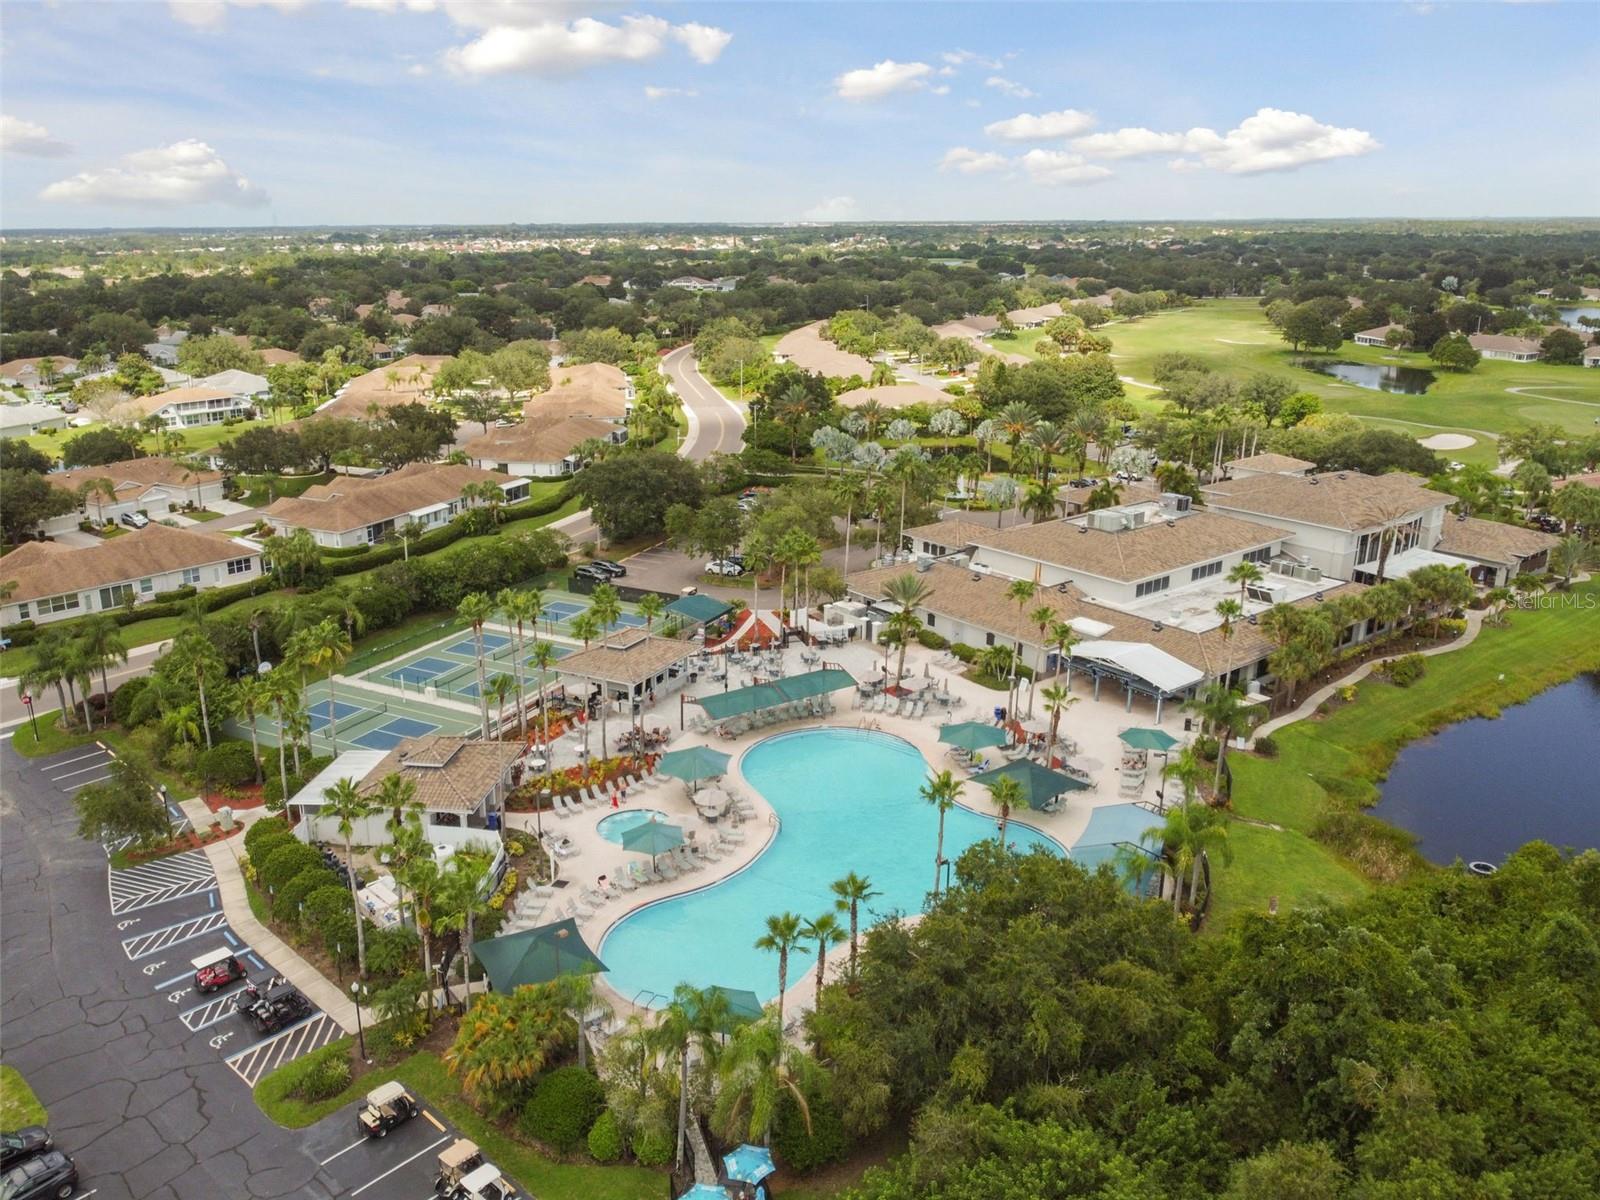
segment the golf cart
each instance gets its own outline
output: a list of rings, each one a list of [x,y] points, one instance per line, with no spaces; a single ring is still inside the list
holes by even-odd
[[[516,1200],[517,1192],[493,1164],[488,1163],[475,1143],[459,1138],[438,1155],[439,1169],[435,1182],[435,1192],[449,1200]]]
[[[247,972],[234,953],[226,948],[220,948],[191,960],[195,969],[194,984],[196,991],[201,994],[207,994],[225,987],[236,981],[246,977]]]
[[[250,979],[235,999],[235,1009],[249,1020],[258,1033],[276,1032],[311,1014],[314,1006],[296,987],[281,976],[274,976],[264,987]]]
[[[368,1093],[357,1118],[359,1130],[364,1136],[382,1138],[391,1129],[409,1120],[420,1111],[415,1100],[400,1082],[389,1082]]]
[[[517,1200],[517,1192],[496,1166],[486,1163],[467,1174],[447,1195],[449,1200]]]

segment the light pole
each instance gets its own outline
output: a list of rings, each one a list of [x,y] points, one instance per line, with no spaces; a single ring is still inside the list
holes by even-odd
[[[360,980],[354,980],[351,985],[350,989],[355,1002],[358,1031],[358,1040],[361,1058],[365,1064],[370,1065],[371,1060],[367,1058],[364,1039],[364,1029],[361,1010],[362,1000],[369,990]]]

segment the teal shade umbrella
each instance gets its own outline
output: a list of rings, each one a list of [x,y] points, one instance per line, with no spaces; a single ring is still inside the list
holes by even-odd
[[[730,1194],[727,1189],[719,1185],[698,1183],[680,1196],[678,1200],[730,1200]]]
[[[1004,745],[1009,739],[1003,730],[983,722],[973,721],[964,721],[941,726],[939,741],[970,752]]]
[[[1124,731],[1120,736],[1120,740],[1130,748],[1159,751],[1167,751],[1180,743],[1178,739],[1157,728],[1147,728],[1139,727]]]
[[[1030,759],[1017,759],[999,767],[973,775],[970,780],[988,788],[1001,778],[1015,779],[1021,786],[1024,798],[1031,809],[1042,810],[1050,800],[1066,792],[1088,789],[1088,784],[1063,773],[1043,766]]]
[[[776,1170],[770,1149],[744,1144],[725,1156],[723,1161],[728,1179],[755,1184],[760,1182]]]
[[[512,934],[473,942],[471,949],[498,992],[507,993],[520,986],[546,983],[562,975],[606,971],[607,967],[587,945],[578,930],[575,920],[567,919]]]
[[[714,985],[704,990],[722,998],[725,1003],[725,1013],[718,1026],[720,1032],[731,1033],[734,1028],[759,1019],[763,1012],[763,1006],[754,991]]]
[[[665,753],[658,762],[657,769],[660,773],[693,784],[702,780],[723,776],[726,772],[732,757],[705,746],[695,746]]]
[[[622,847],[631,851],[650,854],[654,862],[655,856],[684,844],[683,830],[679,826],[653,819],[625,831],[622,838]]]

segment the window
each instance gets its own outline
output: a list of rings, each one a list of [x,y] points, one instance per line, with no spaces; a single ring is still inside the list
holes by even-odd
[[[252,560],[248,557],[247,557],[227,561],[227,575],[249,574],[251,570]]]
[[[23,602],[18,605],[19,620],[25,621],[30,619],[30,611],[28,602]]]
[[[198,586],[200,582],[200,572],[199,568],[183,568],[181,574],[181,581],[183,585],[192,586]]]
[[[101,609],[111,609],[119,606],[134,595],[134,588],[132,584],[123,583],[99,589],[100,605]]]
[[[985,642],[986,646],[991,646],[995,645],[995,635],[992,633],[985,633]]]
[[[1167,590],[1170,585],[1170,575],[1145,581],[1136,585],[1136,598],[1158,593]]]
[[[40,599],[36,603],[37,611],[41,614],[53,614],[70,611],[74,611],[80,609],[80,602],[78,593],[73,593]]]
[[[1251,551],[1244,555],[1244,561],[1260,564],[1264,564],[1269,563],[1274,553],[1270,547],[1264,547],[1257,550]]]
[[[146,577],[139,581],[139,591],[141,595],[150,595],[154,589],[153,578]]]
[[[1212,562],[1191,568],[1191,581],[1196,581],[1219,574],[1222,570],[1223,563],[1220,559]]]
[[[930,629],[934,628],[935,624],[935,613],[929,612],[926,617],[925,625]]]

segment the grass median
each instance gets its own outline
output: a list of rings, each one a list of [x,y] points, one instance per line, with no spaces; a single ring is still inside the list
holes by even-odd
[[[47,1111],[21,1074],[13,1067],[0,1065],[0,1129],[13,1130],[29,1125],[45,1125],[48,1119]]]

